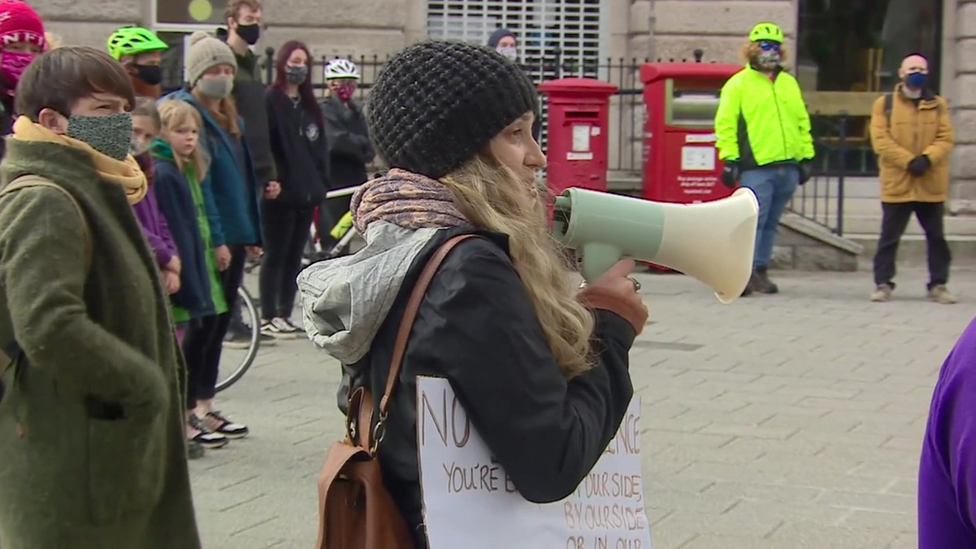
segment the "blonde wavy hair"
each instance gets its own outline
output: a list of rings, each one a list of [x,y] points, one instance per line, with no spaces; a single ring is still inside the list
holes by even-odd
[[[460,211],[476,226],[508,235],[514,265],[529,295],[551,350],[564,378],[570,379],[592,368],[591,338],[594,327],[593,315],[578,302],[575,296],[577,290],[570,278],[562,248],[551,236],[546,221],[544,191],[523,184],[514,172],[502,165],[487,152],[483,152],[450,174],[440,179],[450,190]]]
[[[740,57],[747,63],[751,63],[763,52],[758,42],[747,41],[740,49]],[[788,50],[785,44],[781,44],[780,49],[780,63],[785,63],[788,59]]]
[[[167,99],[158,104],[158,112],[161,124],[160,138],[169,144],[169,133],[189,123],[202,133],[203,129],[203,122],[201,114],[193,105],[184,101],[175,99]],[[198,182],[202,183],[208,168],[208,160],[199,144],[187,159],[174,153],[174,160],[178,169],[185,174],[187,167],[191,167]]]

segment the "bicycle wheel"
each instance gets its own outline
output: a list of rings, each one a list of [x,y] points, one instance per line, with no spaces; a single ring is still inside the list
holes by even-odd
[[[215,388],[218,393],[228,388],[242,378],[254,361],[260,348],[260,317],[253,298],[243,285],[238,290],[238,298],[236,306],[241,308],[243,322],[250,337],[246,348],[235,348],[225,343],[222,350],[218,380]]]

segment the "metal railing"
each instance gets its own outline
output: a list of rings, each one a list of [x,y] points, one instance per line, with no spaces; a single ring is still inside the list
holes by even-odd
[[[876,160],[866,137],[865,119],[841,114],[836,116],[813,113],[811,119],[816,154],[812,179],[798,189],[787,210],[826,228],[837,235],[844,235],[843,223],[845,179],[851,176],[877,176]],[[616,85],[619,89],[611,100],[608,171],[624,172],[639,180],[643,170],[642,152],[646,109],[643,99],[643,86],[639,79],[640,66],[650,60],[634,58],[576,59],[563,56],[559,50],[552,50],[545,56],[528,58],[522,61],[522,67],[537,85],[543,82],[572,76],[594,78]],[[377,76],[388,61],[389,56],[348,55],[343,57],[356,63],[362,73],[356,96],[365,102]],[[323,56],[313,60],[312,84],[318,95],[324,96],[327,85],[324,75],[324,66],[337,56]],[[271,82],[274,77],[274,49],[268,47],[261,61],[266,81]],[[543,136],[541,141],[545,148],[547,103],[542,95]]]

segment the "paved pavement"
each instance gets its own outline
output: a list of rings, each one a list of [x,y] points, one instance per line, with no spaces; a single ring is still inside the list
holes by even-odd
[[[742,299],[727,307],[719,304],[703,284],[677,275],[644,275],[642,281],[652,320],[631,352],[631,372],[642,399],[645,493],[655,549],[756,549],[837,548],[904,549],[916,547],[915,493],[918,453],[932,387],[944,357],[973,315],[976,292],[974,272],[957,272],[951,286],[962,303],[945,307],[923,301],[924,272],[908,271],[900,275],[896,302],[875,305],[866,300],[871,287],[869,273],[775,273],[783,294]],[[311,548],[317,523],[316,478],[328,444],[339,436],[342,421],[334,406],[338,364],[303,339],[268,348],[245,378],[219,398],[223,410],[251,427],[253,436],[191,463],[196,500],[206,549]]]

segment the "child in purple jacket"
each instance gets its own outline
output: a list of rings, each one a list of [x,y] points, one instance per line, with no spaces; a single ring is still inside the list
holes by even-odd
[[[163,279],[164,286],[169,294],[174,294],[179,290],[180,282],[181,263],[176,251],[176,247],[164,217],[159,211],[152,181],[152,163],[149,146],[160,130],[161,124],[158,111],[152,99],[139,97],[132,112],[133,120],[133,135],[131,152],[146,175],[149,183],[149,190],[144,199],[133,206],[134,212],[153,251]]]

